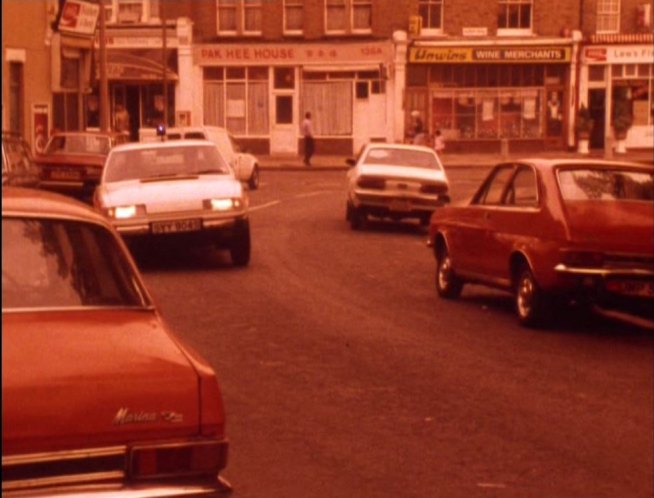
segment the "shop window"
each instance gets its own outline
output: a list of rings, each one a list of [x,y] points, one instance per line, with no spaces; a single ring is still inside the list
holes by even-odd
[[[269,67],[232,67],[224,68],[220,67],[204,68],[203,103],[204,124],[225,127],[232,133],[236,135],[251,134],[267,134],[269,130],[269,106],[268,81]]]
[[[9,131],[22,132],[23,128],[23,116],[24,106],[23,102],[24,84],[24,70],[22,62],[9,62]]]
[[[589,81],[596,82],[601,82],[605,80],[605,66],[601,65],[593,65],[589,67]]]
[[[422,29],[425,31],[441,31],[443,27],[443,0],[419,0],[419,13],[422,20]]]
[[[427,68],[419,65],[408,65],[407,68],[407,86],[423,86],[427,84],[427,76],[428,78]]]
[[[619,32],[620,26],[620,0],[597,0],[597,22],[596,31],[599,33],[615,33]]]
[[[532,27],[532,18],[533,0],[499,0],[498,7],[498,34],[511,34],[512,31],[522,32],[527,31],[531,31]]]
[[[315,135],[339,136],[352,135],[353,80],[329,80],[324,82],[316,81],[305,81],[302,87],[302,96],[301,100],[303,104],[302,114],[311,111],[312,115]],[[340,105],[333,105],[336,101]]]
[[[303,29],[304,19],[303,20],[304,10],[304,4],[303,0],[284,0],[284,31],[287,33],[301,33]]]

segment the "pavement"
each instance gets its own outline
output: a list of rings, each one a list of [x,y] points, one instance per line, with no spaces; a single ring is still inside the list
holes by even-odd
[[[489,168],[500,162],[522,159],[528,157],[575,159],[608,159],[624,161],[633,161],[654,165],[654,152],[651,148],[647,150],[633,150],[623,154],[616,153],[607,155],[602,151],[592,151],[588,154],[566,151],[554,151],[527,153],[516,153],[505,155],[498,153],[440,153],[441,160],[446,168],[452,167],[473,168],[485,167]],[[354,156],[324,155],[317,155],[312,157],[312,166],[304,166],[302,156],[293,156],[283,155],[277,156],[257,155],[260,167],[267,170],[291,171],[298,170],[347,170],[346,158]]]

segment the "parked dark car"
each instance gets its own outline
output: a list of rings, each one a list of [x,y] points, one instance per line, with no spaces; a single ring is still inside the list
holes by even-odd
[[[429,244],[433,249],[436,262],[436,289],[442,298],[457,298],[465,283],[479,283],[504,289],[514,293],[516,312],[521,323],[528,326],[543,324],[549,318],[552,305],[572,300],[636,312],[652,310],[654,305],[654,167],[641,164],[605,161],[528,159],[496,165],[468,204],[437,209],[432,217],[429,230]]]
[[[40,184],[43,188],[55,190],[65,193],[79,193],[90,195],[99,182],[106,157],[110,150],[115,146],[126,142],[129,138],[123,134],[111,132],[55,132],[50,138],[42,154],[38,154],[35,159],[40,173]]]
[[[36,187],[39,182],[38,171],[35,165],[30,151],[30,147],[20,134],[6,131],[2,131],[2,186],[9,186]]]

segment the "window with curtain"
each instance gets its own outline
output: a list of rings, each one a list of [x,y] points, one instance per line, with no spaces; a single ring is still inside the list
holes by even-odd
[[[530,30],[532,26],[532,22],[533,0],[499,0],[498,7],[498,29],[503,30]]]
[[[287,32],[301,32],[303,29],[303,0],[284,0],[284,30]]]
[[[244,0],[243,11],[244,22],[243,20],[244,31],[260,33],[262,29],[262,0]]]
[[[237,0],[218,0],[218,32],[237,32],[237,20],[238,4]]]
[[[353,86],[352,80],[340,81],[328,80],[326,81],[305,81],[302,90],[303,115],[307,112],[311,112],[315,136],[331,136],[352,135]]]
[[[9,131],[23,132],[23,102],[24,72],[23,63],[19,62],[9,62]]]
[[[120,23],[137,23],[142,21],[143,17],[143,0],[117,0],[116,13],[116,20]]]
[[[353,4],[352,5],[353,12],[352,19],[352,29],[358,31],[370,31],[372,26],[372,0],[352,0]]]
[[[326,0],[326,31],[336,31],[340,32],[345,31],[347,26],[346,11],[347,9],[346,0]]]
[[[619,32],[620,24],[620,0],[597,0],[597,22],[596,31],[599,33],[615,33]]]
[[[443,20],[442,18],[443,0],[419,0],[419,13],[422,19],[422,29],[427,30],[442,30],[443,26],[442,24]]]
[[[268,134],[269,127],[268,67],[231,67],[227,68],[217,67],[204,67],[203,102],[204,124],[225,127],[234,135],[259,134]]]

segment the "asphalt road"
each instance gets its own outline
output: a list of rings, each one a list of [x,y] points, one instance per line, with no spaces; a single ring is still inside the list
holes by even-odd
[[[433,286],[434,260],[425,245],[425,233],[417,226],[374,223],[365,232],[352,232],[345,220],[344,172],[263,172],[261,189],[251,193],[252,264],[243,270],[232,267],[227,254],[189,251],[177,254],[151,254],[140,263],[150,289],[171,326],[210,361],[218,373],[227,410],[231,460],[224,474],[234,487],[233,498],[405,497],[528,497],[649,498],[653,496],[654,333],[592,315],[571,315],[546,332],[519,328],[508,295],[476,286],[467,286],[460,301],[439,301]],[[484,172],[463,169],[450,173],[455,201],[468,195]]]

